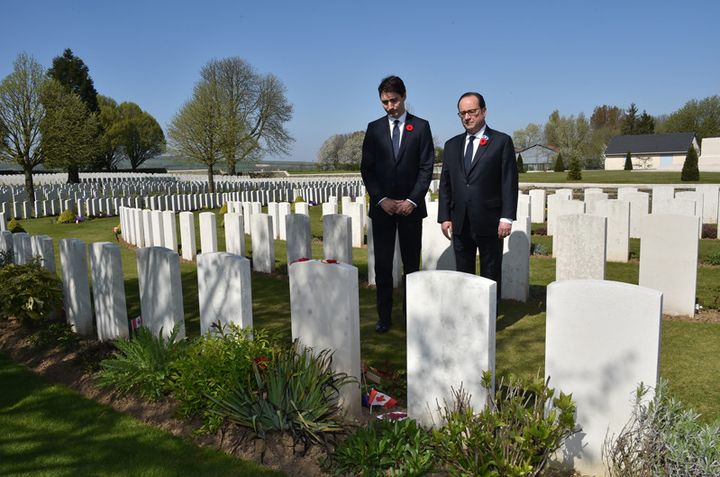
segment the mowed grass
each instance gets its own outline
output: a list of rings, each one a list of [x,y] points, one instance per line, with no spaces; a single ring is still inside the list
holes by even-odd
[[[704,412],[706,419],[720,417],[720,391],[716,385],[720,362],[720,340],[707,337],[720,335],[720,324],[666,322],[663,327],[661,357],[661,376],[668,378],[673,392],[689,405]],[[532,256],[530,266],[531,300],[525,304],[508,301],[501,302],[498,307],[496,363],[498,373],[512,373],[531,376],[543,371],[545,331],[545,288],[555,277],[555,260],[548,256]],[[367,287],[367,248],[353,249],[353,260],[359,271],[360,288],[359,293],[362,361],[383,370],[402,373],[406,366],[406,329],[402,319],[402,292],[395,291],[394,327],[386,334],[375,334],[375,289]],[[285,242],[275,241],[276,274],[270,275],[252,273],[253,318],[256,327],[265,328],[290,340],[290,305]],[[22,221],[23,226],[32,234],[45,234],[54,237],[57,255],[57,239],[69,237],[79,238],[88,241],[113,241],[112,227],[118,223],[118,218],[96,219],[79,224],[58,225],[48,218]],[[196,269],[194,263],[182,263],[181,270],[187,332],[192,336],[199,335],[199,319]],[[700,264],[698,271],[698,300],[705,308],[720,309],[720,267]],[[129,316],[140,315],[135,249],[125,246],[121,247]],[[606,279],[638,284],[639,240],[631,240],[630,263],[607,263]],[[323,258],[321,238],[321,207],[310,207],[311,227],[313,237],[313,258]],[[701,240],[700,262],[720,249],[720,240]],[[553,238],[533,234],[532,243],[542,244],[551,252]],[[218,248],[224,250],[224,230],[218,225]],[[404,399],[402,386],[391,388]],[[246,236],[248,256],[252,254],[250,238]],[[685,345],[692,342],[691,352]]]
[[[588,183],[629,184],[680,184],[684,187],[690,188],[699,183],[709,183],[716,184],[720,183],[720,172],[701,172],[699,181],[689,182],[683,182],[680,177],[681,171],[642,171],[638,170],[626,171],[582,170],[582,181],[567,180],[567,172],[531,172],[520,174],[519,178],[520,184],[527,183],[575,183],[579,184]]]
[[[280,476],[284,474],[266,469],[256,464],[233,458],[219,451],[199,447],[87,399],[63,386],[48,384],[25,368],[14,364],[5,356],[0,354],[0,460],[0,476],[134,476],[153,477],[186,475],[191,476]]]

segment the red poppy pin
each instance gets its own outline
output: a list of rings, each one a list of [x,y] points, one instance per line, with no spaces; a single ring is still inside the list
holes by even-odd
[[[410,132],[411,130],[412,132],[414,128],[412,124],[407,124],[405,128],[406,130]]]
[[[484,135],[480,138],[479,144],[480,146],[484,146],[487,144],[489,137],[485,135]]]

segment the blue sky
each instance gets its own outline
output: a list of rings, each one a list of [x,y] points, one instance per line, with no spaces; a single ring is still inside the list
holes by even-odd
[[[429,120],[435,136],[441,143],[462,131],[455,107],[459,94],[472,89],[483,93],[488,105],[488,125],[510,134],[532,122],[543,123],[555,108],[565,115],[583,113],[589,116],[596,105],[609,104],[625,108],[632,102],[654,115],[673,112],[689,100],[720,94],[720,36],[717,32],[720,4],[717,0],[676,2],[614,1],[476,2],[276,1],[209,1],[201,2],[117,1],[10,1],[2,6],[4,20],[0,29],[0,78],[11,72],[14,59],[21,50],[31,54],[45,67],[68,47],[87,64],[98,91],[119,101],[134,101],[155,117],[164,129],[191,92],[201,67],[210,59],[239,55],[263,73],[274,73],[286,86],[288,99],[294,106],[294,117],[287,127],[296,140],[288,160],[313,161],[321,143],[331,135],[365,129],[367,123],[383,114],[376,89],[381,77],[396,73],[406,81],[409,111]]]

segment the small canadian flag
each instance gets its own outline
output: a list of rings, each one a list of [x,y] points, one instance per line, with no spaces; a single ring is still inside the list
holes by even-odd
[[[374,389],[371,389],[368,397],[368,401],[371,408],[374,406],[378,406],[388,408],[394,407],[397,401],[389,396]]]

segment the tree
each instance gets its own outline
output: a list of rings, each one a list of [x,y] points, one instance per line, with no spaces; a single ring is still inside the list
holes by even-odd
[[[683,166],[681,173],[681,181],[698,181],[699,179],[698,157],[697,152],[693,146],[691,145],[688,150],[688,152],[685,160]]]
[[[435,163],[440,165],[443,161],[444,155],[444,148],[440,146],[435,146]]]
[[[256,159],[267,153],[287,154],[294,140],[285,128],[285,123],[292,118],[293,108],[285,96],[285,88],[278,78],[271,74],[265,75],[258,74],[251,65],[237,56],[218,60],[212,60],[201,69],[201,83],[212,84],[216,91],[216,99],[219,103],[222,154],[227,164],[229,174],[235,174],[237,161]]]
[[[352,133],[351,133],[343,145],[338,154],[341,166],[346,169],[359,169],[362,157],[362,146],[365,135],[365,131],[357,131]]]
[[[153,116],[142,110],[137,104],[130,102],[124,102],[118,107],[117,120],[111,127],[115,141],[122,153],[130,162],[132,170],[136,170],[145,161],[162,153],[165,148],[165,139],[162,129]]]
[[[655,130],[655,119],[644,110],[642,114],[638,120],[636,126],[636,134],[654,134]]]
[[[332,170],[337,169],[340,161],[339,153],[348,137],[348,134],[335,134],[326,140],[322,145],[317,155],[317,159],[323,169],[328,170]]]
[[[630,150],[626,153],[626,157],[624,166],[624,170],[631,171],[633,170],[632,157]]]
[[[599,130],[604,128],[608,128],[612,130],[620,131],[621,125],[624,115],[624,111],[620,108],[616,106],[603,105],[595,107],[591,116],[590,123],[593,130]]]
[[[625,115],[621,125],[621,134],[626,135],[633,135],[637,134],[636,130],[638,121],[637,114],[638,110],[635,104],[632,102]]]
[[[42,151],[40,125],[45,115],[45,108],[41,100],[41,93],[45,79],[42,66],[33,58],[25,53],[20,53],[14,63],[13,72],[4,78],[0,84],[0,131],[2,135],[0,145],[0,160],[14,162],[22,167],[25,177],[25,189],[29,201],[35,201],[35,194],[32,173],[33,168],[43,162],[44,156]]]
[[[562,156],[562,153],[558,153],[554,166],[554,171],[557,172],[563,172],[565,171],[565,167]]]
[[[78,94],[66,90],[57,80],[50,79],[45,82],[41,96],[46,109],[46,113],[40,125],[41,133],[41,144],[45,159],[44,163],[50,167],[67,169],[91,162],[98,153],[98,144],[97,140],[99,133],[97,115],[90,112]]]
[[[576,158],[580,161],[584,161],[590,163],[594,163],[598,161],[602,151],[593,141],[593,137],[589,122],[582,113],[577,116],[561,116],[556,109],[550,116],[548,121],[545,126],[545,135],[548,143],[554,145],[562,154],[565,160]]]
[[[98,120],[101,133],[98,146],[98,154],[93,165],[96,169],[115,170],[123,158],[119,142],[117,131],[113,130],[113,126],[117,123],[119,118],[118,105],[112,98],[98,95],[98,103],[99,107]]]
[[[208,179],[210,192],[215,192],[214,181],[215,166],[222,160],[223,134],[222,118],[223,114],[217,84],[212,82],[199,82],[194,88],[193,95],[191,99],[185,103],[171,121],[168,132],[172,148],[179,154],[205,164],[208,169]]]
[[[537,144],[544,144],[544,136],[541,124],[529,123],[526,128],[517,130],[513,132],[513,142],[516,147],[517,148],[522,150]]]
[[[575,157],[571,159],[569,168],[567,174],[567,180],[573,180],[578,181],[582,179],[581,167],[579,158]]]
[[[96,113],[99,109],[97,98],[98,93],[95,89],[93,81],[89,74],[89,69],[79,57],[76,57],[70,49],[65,49],[62,56],[55,57],[52,62],[52,66],[47,73],[48,77],[55,79],[69,92],[75,93],[82,101],[91,113]],[[68,182],[73,183],[79,183],[79,167],[90,165],[93,157],[83,161],[75,160],[66,162],[68,174]]]
[[[720,136],[720,96],[716,95],[699,100],[690,100],[686,104],[676,111],[670,114],[659,129],[662,132],[668,133],[675,132],[694,132],[699,140],[706,137],[715,137]]]
[[[526,172],[521,154],[518,154],[517,161],[517,169],[519,173],[523,173]]]

